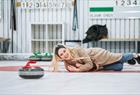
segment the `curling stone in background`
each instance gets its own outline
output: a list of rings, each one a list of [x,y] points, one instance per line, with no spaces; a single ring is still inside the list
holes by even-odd
[[[51,61],[52,59],[52,53],[48,52],[42,53],[39,51],[37,51],[33,53],[34,54],[30,56],[29,59],[29,60],[36,61]]]
[[[29,59],[29,60],[36,61],[40,61],[42,56],[40,51],[37,51],[33,53],[34,54],[30,56]]]
[[[42,61],[51,61],[52,59],[52,53],[46,52],[42,55],[41,60]]]
[[[29,64],[34,64],[37,62],[35,61],[28,61],[30,62],[26,62],[28,63],[23,67],[20,69],[19,70],[19,75],[21,78],[28,79],[38,79],[44,76],[44,69],[38,66],[32,66]]]

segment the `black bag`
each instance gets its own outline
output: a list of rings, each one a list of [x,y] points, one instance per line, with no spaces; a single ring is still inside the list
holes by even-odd
[[[87,30],[86,34],[87,34],[85,39],[83,39],[83,43],[87,43],[91,41],[98,41],[104,38],[107,38],[108,36],[108,30],[106,26],[107,25],[99,25],[95,24],[97,25],[93,25]]]

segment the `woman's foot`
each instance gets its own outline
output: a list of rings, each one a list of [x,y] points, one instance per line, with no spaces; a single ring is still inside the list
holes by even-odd
[[[136,63],[137,62],[133,59],[129,60],[126,62],[130,65],[135,65]]]
[[[140,56],[139,56],[135,58],[138,64],[140,64]]]

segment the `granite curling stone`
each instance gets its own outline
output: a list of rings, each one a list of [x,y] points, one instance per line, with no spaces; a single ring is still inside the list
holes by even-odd
[[[35,61],[28,61],[30,62],[26,62],[28,63],[23,67],[19,69],[19,75],[21,78],[28,79],[38,79],[44,76],[44,69],[38,66],[32,66],[29,64],[34,64],[37,62]]]

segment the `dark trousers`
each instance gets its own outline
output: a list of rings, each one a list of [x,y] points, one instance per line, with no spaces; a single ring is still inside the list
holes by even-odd
[[[132,59],[133,58],[133,54],[131,53],[127,53],[123,54],[122,58],[118,61],[108,65],[104,65],[103,68],[103,70],[108,70],[121,71],[123,68],[124,63],[127,62],[127,61]]]

